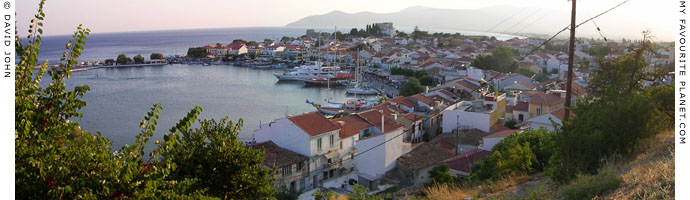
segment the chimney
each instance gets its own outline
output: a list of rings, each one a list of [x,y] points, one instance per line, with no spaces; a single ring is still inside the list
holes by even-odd
[[[381,121],[382,119],[381,124],[382,129],[381,132],[384,133],[385,133],[385,125],[384,120],[385,122],[384,118],[385,114],[384,116],[383,110],[378,110],[381,112],[382,116]]]

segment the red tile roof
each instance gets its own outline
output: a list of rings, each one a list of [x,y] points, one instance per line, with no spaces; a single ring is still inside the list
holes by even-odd
[[[537,87],[529,83],[521,81],[518,81],[517,84],[519,84],[529,89],[533,89]]]
[[[386,116],[383,118],[385,118],[384,123],[384,127],[381,126],[382,115],[379,110],[371,110],[356,114],[363,118],[370,123],[375,125],[377,129],[382,130],[380,129],[384,128],[386,129],[382,132],[386,133],[390,132],[402,127],[402,126],[393,121],[390,117]]]
[[[281,147],[277,145],[271,141],[259,143],[251,145],[251,148],[257,149],[261,149],[261,148],[265,149],[265,153],[264,160],[262,164],[264,166],[273,169],[278,169],[283,167],[289,165],[308,160],[308,157]]]
[[[484,137],[482,138],[497,138],[506,137],[516,132],[518,130],[512,130],[508,129],[510,130],[506,130],[498,132],[495,133]]]
[[[489,151],[478,149],[473,150],[453,157],[440,162],[448,165],[452,169],[462,171],[468,173],[470,173],[473,164],[486,158],[491,154]]]
[[[417,106],[418,105],[407,98],[407,97],[400,96],[392,99],[390,101],[395,103],[397,104],[404,105],[410,108],[413,108]]]
[[[409,152],[401,156],[397,159],[398,163],[406,166],[412,169],[421,169],[432,165],[449,158],[453,156],[453,153],[444,150],[436,147],[434,145],[427,143],[422,143],[421,145],[417,146]]]
[[[457,146],[447,140],[447,138],[443,137],[438,137],[433,140],[429,142],[431,144],[438,148],[445,150],[449,152],[454,153],[454,150],[456,147]]]
[[[457,81],[456,84],[462,85],[464,87],[472,91],[473,91],[479,88],[478,86],[474,84],[469,81],[465,80],[459,80],[461,81]]]
[[[528,112],[529,108],[529,104],[526,102],[516,102],[518,103],[514,106],[513,110],[515,111],[519,111]]]
[[[542,92],[535,92],[530,98],[530,103],[532,104],[547,105],[552,106],[550,105],[555,105],[561,103],[562,103],[566,100],[558,96],[550,94],[546,94]]]
[[[353,136],[357,134],[361,131],[369,128],[375,126],[367,121],[363,118],[358,115],[354,114],[356,115],[350,115],[348,116],[335,119],[333,119],[329,120],[333,122],[337,125],[341,127],[341,129],[339,133],[339,138],[342,139]],[[341,124],[342,122],[342,126],[340,126]]]
[[[503,125],[499,122],[497,122],[491,126],[490,129],[495,132],[499,132],[507,130],[511,130],[511,129]]]
[[[550,113],[561,120],[563,120],[563,119],[565,115],[565,108],[560,108]],[[574,118],[576,116],[574,112],[571,111],[569,114],[570,115],[570,119]]]
[[[431,99],[423,95],[419,94],[414,94],[416,95],[412,95],[411,98],[417,99],[417,100],[422,102],[430,106],[432,106],[434,105],[434,101]]]
[[[424,116],[419,115],[412,113],[408,113],[403,116],[411,121],[420,121],[424,119]]]
[[[334,131],[339,129],[337,125],[327,119],[317,112],[312,112],[304,114],[289,117],[287,118],[305,132],[311,136],[316,136],[327,132]]]

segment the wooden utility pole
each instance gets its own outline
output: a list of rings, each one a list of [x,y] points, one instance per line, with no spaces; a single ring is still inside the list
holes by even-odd
[[[571,105],[572,83],[574,55],[575,38],[576,16],[576,0],[572,0],[571,22],[570,29],[569,54],[568,61],[569,59],[568,65],[567,80],[566,91],[565,110],[564,117],[563,121],[568,121],[569,117]]]

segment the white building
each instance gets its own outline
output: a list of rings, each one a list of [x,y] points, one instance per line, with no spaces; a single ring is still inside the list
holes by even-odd
[[[334,123],[325,118],[317,112],[311,112],[304,114],[277,119],[276,121],[266,124],[261,124],[258,130],[254,131],[255,142],[261,142],[272,141],[276,144],[281,147],[309,157],[309,166],[310,172],[309,176],[305,178],[310,189],[320,185],[321,181],[334,176],[339,166],[335,159],[339,159],[339,134],[340,128]]]
[[[544,128],[550,131],[554,131],[558,127],[562,125],[562,120],[565,114],[565,110],[564,108],[560,108],[560,109],[553,111],[553,112],[538,116],[528,119],[526,123],[528,124],[529,128],[529,130],[537,130],[541,128]],[[572,114],[571,117],[573,116]]]
[[[487,132],[491,132],[490,128],[493,124],[497,123],[499,119],[504,118],[506,102],[506,94],[501,94],[496,101],[493,96],[488,96],[483,99],[472,101],[462,101],[450,106],[443,111],[442,130],[445,132],[450,132],[458,128],[478,129]]]
[[[392,22],[386,22],[382,23],[376,23],[376,24],[381,30],[381,31],[389,37],[394,37],[395,35],[395,29]]]
[[[480,145],[480,149],[488,151],[491,151],[493,147],[494,146],[499,142],[510,135],[516,132],[518,130],[503,130],[505,131],[500,131],[482,138],[483,142],[481,147]]]

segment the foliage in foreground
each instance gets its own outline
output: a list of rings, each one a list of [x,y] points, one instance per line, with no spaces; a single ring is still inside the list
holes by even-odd
[[[577,117],[565,123],[555,140],[556,151],[550,162],[550,167],[546,170],[554,180],[560,183],[566,183],[579,174],[595,174],[602,165],[605,158],[618,155],[627,156],[635,149],[640,141],[651,137],[668,127],[670,119],[666,113],[670,103],[667,96],[663,95],[671,91],[664,88],[673,88],[673,85],[660,85],[658,74],[644,71],[648,65],[643,58],[645,48],[640,48],[633,54],[614,59],[602,60],[600,66],[593,74],[590,85],[592,93],[590,97],[582,101],[572,110]],[[643,82],[649,82],[650,86],[644,86]]]
[[[317,190],[313,195],[315,200],[333,200],[338,199],[338,200],[342,199],[349,200],[378,200],[391,199],[391,194],[368,194],[368,189],[365,187],[358,184],[354,184],[353,187],[353,192],[347,195],[341,195],[337,194],[332,191],[325,193],[321,190]]]
[[[478,181],[490,179],[494,180],[511,175],[524,175],[541,171],[545,168],[554,149],[553,142],[554,133],[550,132],[545,129],[531,130],[512,134],[501,141],[493,147],[492,152],[485,160],[479,162],[473,166],[472,174],[469,176],[473,180]]]
[[[15,80],[15,196],[20,199],[96,199],[119,198],[158,199],[204,199],[216,197],[246,199],[271,196],[273,192],[270,188],[272,181],[264,176],[267,172],[255,165],[257,160],[263,160],[263,153],[245,148],[235,140],[241,125],[226,124],[224,119],[217,123],[213,121],[201,121],[202,128],[189,131],[202,108],[195,107],[165,135],[163,141],[155,141],[156,147],[149,153],[144,150],[154,133],[162,106],[156,103],[140,123],[142,130],[131,145],[126,145],[114,154],[110,141],[98,133],[94,134],[78,129],[78,123],[68,120],[83,117],[78,110],[87,104],[81,99],[89,87],[77,86],[71,91],[66,90],[65,80],[69,79],[71,70],[84,49],[86,37],[90,31],[79,26],[67,46],[58,68],[49,70],[47,61],[39,64],[37,57],[40,47],[44,14],[43,9],[44,1],[40,1],[38,13],[32,21],[26,45],[16,36],[16,53],[19,58]],[[189,173],[190,164],[197,164],[209,169],[220,169],[227,173],[220,175],[211,170],[200,170]],[[52,81],[44,88],[38,86],[47,71]],[[200,145],[181,148],[183,143]],[[226,193],[219,193],[217,188],[227,189]],[[234,158],[249,162],[235,163]],[[193,158],[195,162],[181,163]],[[180,133],[189,137],[180,139]],[[213,176],[220,176],[215,179],[204,179]],[[201,138],[211,141],[194,141]],[[33,70],[36,65],[40,66],[39,70]],[[220,146],[217,142],[226,142]],[[221,157],[234,159],[218,159]],[[201,135],[206,137],[193,137]]]
[[[615,172],[605,172],[595,175],[580,175],[562,189],[561,194],[563,198],[569,200],[592,199],[593,197],[601,195],[609,191],[617,188],[621,185],[622,181],[621,177],[615,174]]]

